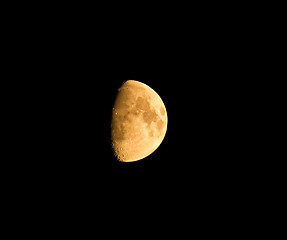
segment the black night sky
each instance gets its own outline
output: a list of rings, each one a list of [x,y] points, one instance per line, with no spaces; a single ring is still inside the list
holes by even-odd
[[[134,236],[151,233],[152,228],[160,229],[160,234],[174,232],[176,237],[185,230],[191,235],[201,225],[200,235],[205,232],[217,234],[204,223],[208,220],[213,227],[217,222],[224,233],[229,228],[228,224],[239,226],[236,234],[242,230],[250,218],[249,228],[253,228],[255,220],[250,214],[266,196],[265,186],[262,181],[269,171],[261,171],[260,167],[269,165],[258,156],[259,151],[263,156],[265,152],[259,140],[264,141],[265,127],[257,113],[267,105],[262,99],[269,93],[262,88],[275,78],[265,77],[269,69],[264,66],[266,46],[262,42],[269,34],[264,32],[268,22],[262,25],[260,16],[250,21],[247,15],[253,18],[255,11],[267,16],[266,10],[261,11],[258,4],[252,11],[248,5],[240,10],[238,4],[232,8],[224,3],[216,9],[211,4],[204,2],[201,8],[179,5],[176,11],[173,3],[167,8],[168,3],[160,3],[157,9],[155,4],[142,3],[136,8],[128,3],[124,12],[113,3],[104,8],[100,6],[91,7],[85,6],[82,11],[69,11],[67,3],[57,18],[53,12],[57,6],[45,16],[40,9],[30,8],[40,16],[34,17],[27,24],[24,20],[31,14],[24,12],[25,16],[16,21],[17,28],[10,27],[16,34],[12,47],[6,45],[10,58],[18,64],[12,67],[7,81],[12,87],[11,94],[4,102],[15,101],[15,107],[10,110],[17,113],[12,119],[12,126],[4,126],[19,145],[13,147],[9,161],[13,165],[12,172],[17,168],[20,173],[15,185],[23,185],[23,193],[17,194],[15,204],[29,211],[24,217],[31,215],[29,206],[18,204],[24,198],[33,205],[39,202],[36,219],[40,216],[47,217],[43,210],[50,212],[49,225],[59,219],[60,229],[65,221],[62,216],[66,216],[77,225],[78,221],[86,220],[88,227],[113,231],[117,225],[125,235],[131,230],[136,229]],[[119,162],[114,155],[111,145],[111,112],[118,88],[127,80],[135,80],[146,84],[158,93],[165,105],[168,117],[167,132],[161,144],[152,154],[141,160],[128,163]],[[264,193],[258,200],[251,200],[261,185]],[[264,36],[255,35],[261,23]],[[241,215],[244,219],[238,224],[231,220]],[[35,197],[25,193],[30,186]],[[259,209],[260,215],[265,214],[264,206]],[[75,209],[81,214],[89,215],[77,217]],[[12,174],[5,181],[14,181]],[[14,152],[20,153],[20,157],[13,157]],[[12,192],[17,192],[17,188],[9,187]],[[99,221],[103,227],[94,224]],[[28,178],[30,182],[26,184],[24,180]],[[222,217],[224,222],[217,221]]]
[[[211,60],[207,57],[203,59],[198,55],[190,55],[190,59],[185,57],[181,59],[182,55],[174,55],[158,58],[158,61],[149,61],[147,57],[145,61],[138,61],[137,64],[133,63],[116,71],[112,76],[112,80],[108,82],[110,93],[110,105],[110,109],[118,88],[121,86],[122,82],[130,79],[137,80],[146,84],[155,90],[163,100],[167,109],[168,119],[168,126],[166,135],[162,143],[155,152],[144,159],[131,163],[120,163],[109,153],[112,168],[121,169],[131,168],[154,169],[165,171],[194,171],[198,172],[202,171],[214,174],[215,168],[217,173],[226,168],[226,164],[230,164],[230,158],[235,159],[239,157],[240,153],[233,149],[238,148],[238,143],[235,139],[234,134],[238,133],[239,126],[237,125],[238,117],[235,111],[238,103],[235,97],[238,93],[239,86],[237,86],[236,73],[230,73],[231,65],[224,61],[225,65],[220,64]],[[229,78],[231,74],[235,75],[232,82]]]
[[[221,22],[214,23],[210,20],[198,21],[190,25],[184,21],[177,25],[167,24],[144,30],[143,25],[132,26],[131,20],[129,27],[117,26],[116,23],[99,34],[86,31],[86,35],[73,39],[78,41],[75,50],[54,48],[63,55],[54,55],[53,51],[47,50],[47,64],[39,64],[38,70],[47,77],[42,83],[48,96],[46,99],[54,104],[55,116],[60,119],[59,126],[66,140],[61,142],[61,137],[57,139],[59,148],[63,145],[71,155],[71,159],[75,159],[72,169],[80,168],[83,172],[106,168],[118,171],[129,169],[154,170],[161,172],[183,172],[215,177],[224,174],[235,174],[245,167],[245,154],[251,146],[252,136],[246,141],[247,130],[252,107],[249,103],[256,85],[255,74],[256,65],[252,61],[253,55],[249,53],[247,44],[237,38],[232,30],[235,25]],[[121,163],[116,160],[111,149],[110,128],[111,110],[118,89],[123,82],[130,79],[145,83],[157,92],[164,102],[168,116],[168,125],[165,138],[157,150],[144,159],[131,163]],[[62,160],[63,169],[69,160]],[[83,162],[78,162],[78,158],[84,158]],[[54,118],[52,122],[57,122]]]
[[[233,46],[231,42],[227,43],[220,41],[209,43],[207,35],[192,39],[192,45],[185,42],[175,42],[172,48],[163,44],[148,45],[136,40],[134,45],[129,46],[133,51],[122,51],[116,56],[126,56],[117,58],[113,62],[113,69],[109,69],[108,78],[105,88],[108,92],[109,103],[106,107],[107,120],[117,91],[123,82],[129,79],[137,80],[146,84],[155,90],[164,101],[168,116],[168,126],[166,135],[162,143],[154,153],[142,160],[131,163],[120,163],[113,157],[112,152],[108,151],[108,158],[112,168],[120,170],[133,168],[149,170],[155,169],[162,172],[182,172],[186,174],[192,173],[204,176],[209,179],[225,175],[235,176],[243,169],[253,169],[246,157],[247,153],[252,149],[250,142],[254,137],[251,133],[251,138],[245,139],[249,128],[248,115],[252,113],[252,107],[249,103],[256,85],[256,81],[245,52]]]

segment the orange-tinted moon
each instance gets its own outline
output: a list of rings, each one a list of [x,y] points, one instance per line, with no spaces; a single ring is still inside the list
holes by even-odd
[[[157,149],[162,142],[165,136],[167,128],[167,114],[165,106],[159,95],[151,88],[145,84],[134,80],[128,80],[122,84],[118,91],[112,111],[111,128],[111,136],[113,151],[118,160],[124,162],[133,162],[145,158]]]

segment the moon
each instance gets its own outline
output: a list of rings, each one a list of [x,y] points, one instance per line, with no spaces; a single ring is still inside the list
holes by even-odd
[[[113,152],[117,159],[122,162],[133,162],[145,158],[156,150],[162,142],[165,136],[167,129],[167,112],[164,103],[158,94],[151,88],[145,84],[135,80],[128,80],[122,84],[122,85],[118,90],[112,110],[111,125],[111,136]]]

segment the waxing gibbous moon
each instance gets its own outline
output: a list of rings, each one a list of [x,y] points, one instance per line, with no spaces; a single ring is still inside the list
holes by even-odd
[[[112,110],[111,129],[111,136],[113,151],[118,160],[122,162],[133,162],[145,158],[156,150],[162,142],[165,136],[167,129],[167,114],[165,106],[159,95],[151,88],[145,84],[134,80],[128,80],[122,84],[118,91]]]

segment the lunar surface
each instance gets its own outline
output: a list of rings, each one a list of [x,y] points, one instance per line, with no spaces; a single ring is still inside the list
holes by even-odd
[[[112,110],[111,129],[111,136],[113,151],[118,160],[122,162],[133,162],[145,158],[156,150],[164,139],[167,128],[167,114],[166,109],[162,100],[154,90],[145,84],[134,80],[128,80],[122,84],[118,91]]]

